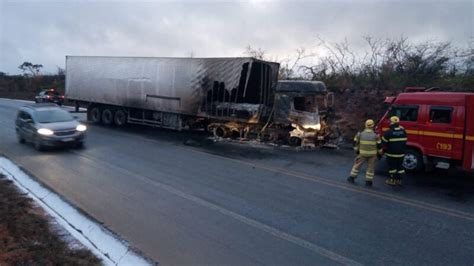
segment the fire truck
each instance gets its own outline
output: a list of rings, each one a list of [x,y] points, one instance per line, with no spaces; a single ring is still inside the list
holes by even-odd
[[[422,91],[411,88],[395,97],[387,97],[385,101],[390,107],[379,122],[376,129],[381,135],[390,128],[390,116],[398,116],[400,120],[400,125],[405,128],[408,136],[407,147],[403,163],[407,171],[416,172],[436,168],[448,169],[454,167],[460,167],[465,171],[474,171],[474,93],[430,91]]]

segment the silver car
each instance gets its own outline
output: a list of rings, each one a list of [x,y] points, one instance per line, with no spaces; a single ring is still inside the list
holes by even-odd
[[[68,112],[53,104],[35,104],[22,107],[18,112],[15,123],[17,136],[20,143],[31,142],[37,150],[42,150],[47,147],[66,146],[73,146],[79,148],[83,147],[87,127],[79,122]]]

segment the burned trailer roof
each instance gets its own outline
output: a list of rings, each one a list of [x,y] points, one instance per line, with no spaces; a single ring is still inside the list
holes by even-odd
[[[295,80],[279,80],[276,88],[276,92],[284,92],[307,93],[326,93],[327,89],[324,83],[320,81],[315,81]]]

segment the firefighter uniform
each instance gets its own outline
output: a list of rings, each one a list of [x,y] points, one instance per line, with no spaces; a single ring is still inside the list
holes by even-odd
[[[387,161],[389,169],[389,178],[385,182],[386,184],[391,185],[401,185],[401,177],[405,174],[405,170],[402,165],[405,154],[406,144],[407,140],[407,136],[404,128],[399,125],[399,118],[395,116],[390,118],[391,123],[390,128],[387,132],[385,132],[382,138],[383,145],[385,150],[385,154],[387,157]]]
[[[382,151],[381,146],[381,142],[380,138],[373,130],[374,125],[374,121],[369,119],[365,124],[365,130],[361,132],[358,132],[354,138],[354,149],[357,154],[355,161],[348,179],[349,182],[353,183],[355,179],[356,179],[360,169],[364,163],[367,163],[367,168],[365,177],[366,185],[370,186],[372,183],[374,175],[375,163],[378,156]]]

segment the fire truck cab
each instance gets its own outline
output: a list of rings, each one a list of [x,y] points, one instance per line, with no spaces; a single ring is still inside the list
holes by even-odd
[[[467,171],[474,171],[474,93],[436,92],[410,92],[400,94],[396,97],[387,97],[386,102],[391,105],[377,125],[377,132],[381,135],[390,128],[390,116],[398,116],[400,120],[400,125],[405,128],[408,136],[407,149],[403,164],[408,171],[416,172],[435,167],[445,169],[458,166]]]

